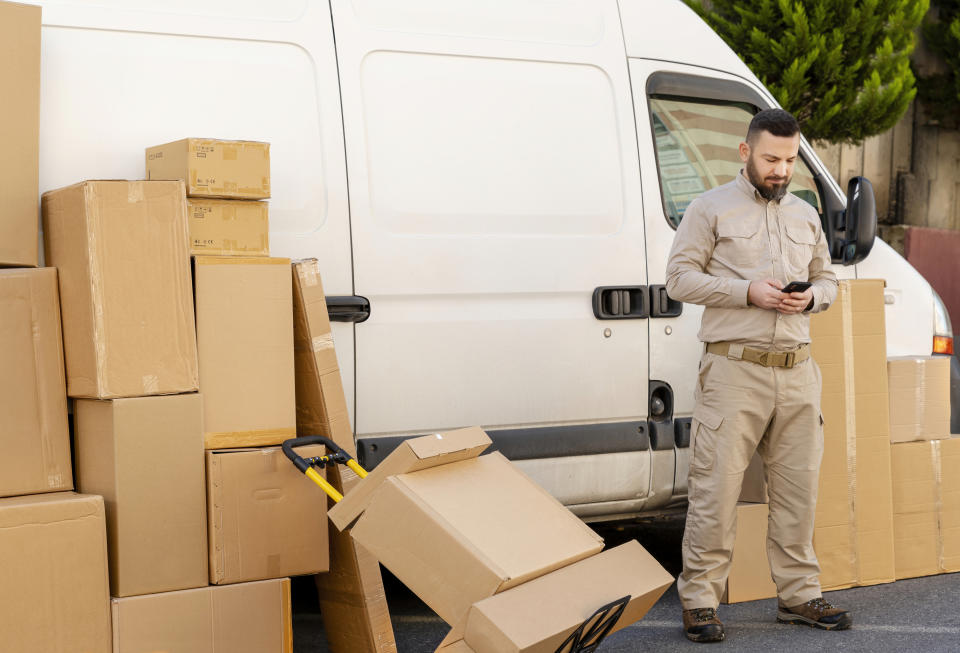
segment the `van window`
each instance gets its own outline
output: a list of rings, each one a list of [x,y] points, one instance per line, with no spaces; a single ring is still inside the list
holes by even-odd
[[[705,191],[734,180],[742,166],[737,149],[745,135],[750,121],[758,109],[747,103],[711,101],[680,98],[652,97],[650,103],[654,142],[666,218],[675,226],[679,224],[688,205],[699,195]],[[809,203],[821,214],[821,205],[814,177],[801,157],[795,165],[793,179],[788,190]]]

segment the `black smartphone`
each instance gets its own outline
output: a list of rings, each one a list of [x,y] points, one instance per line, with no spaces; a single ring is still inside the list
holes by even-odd
[[[786,287],[781,290],[782,293],[786,293],[803,292],[807,290],[812,285],[811,282],[807,282],[791,281]]]

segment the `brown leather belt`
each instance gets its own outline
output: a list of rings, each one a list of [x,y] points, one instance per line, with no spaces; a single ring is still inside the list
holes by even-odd
[[[734,359],[740,359],[767,367],[778,367],[791,368],[810,357],[810,348],[808,344],[802,344],[795,350],[784,352],[775,352],[762,350],[743,346],[741,356],[736,356],[736,351],[741,346],[728,342],[707,343],[706,352]],[[733,354],[730,353],[733,348]]]

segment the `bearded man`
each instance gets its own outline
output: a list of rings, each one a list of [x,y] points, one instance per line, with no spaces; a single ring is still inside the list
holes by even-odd
[[[820,371],[809,352],[809,314],[827,309],[837,296],[837,282],[819,216],[812,206],[787,191],[799,152],[800,136],[798,122],[787,111],[772,109],[756,113],[738,150],[745,167],[734,181],[707,191],[689,205],[678,228],[667,266],[667,292],[673,299],[705,306],[698,338],[705,344],[700,364],[691,435],[691,456],[688,480],[688,511],[682,547],[683,571],[678,581],[685,635],[693,641],[721,641],[726,633],[715,612],[727,581],[736,527],[736,505],[746,469],[755,451],[762,457],[769,498],[768,558],[778,594],[778,621],[810,625],[829,630],[843,630],[852,624],[851,614],[824,601],[818,579],[820,571],[812,544],[819,471],[823,448]],[[790,282],[810,282],[794,292],[783,292]]]

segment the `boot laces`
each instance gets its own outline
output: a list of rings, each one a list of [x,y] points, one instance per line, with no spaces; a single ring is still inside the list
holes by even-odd
[[[715,618],[716,611],[712,608],[702,608],[704,609],[699,609],[694,612],[694,616],[697,622],[706,622],[710,621]]]
[[[807,602],[807,605],[814,609],[819,613],[823,613],[830,610],[834,607],[827,601],[821,597],[819,597]]]

